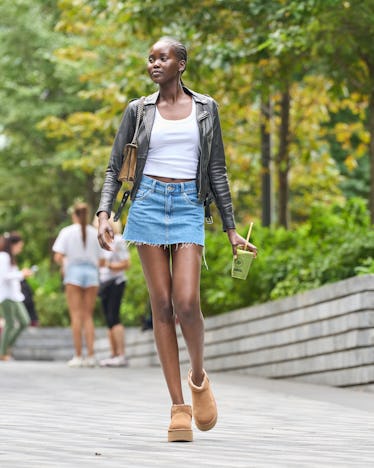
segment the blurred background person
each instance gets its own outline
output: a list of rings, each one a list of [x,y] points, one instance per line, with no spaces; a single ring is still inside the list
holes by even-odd
[[[0,304],[1,314],[5,322],[0,338],[0,360],[5,361],[12,360],[10,349],[24,329],[29,325],[30,319],[23,302],[25,298],[21,290],[21,281],[33,274],[32,270],[27,268],[20,270],[16,263],[16,256],[21,253],[24,243],[20,234],[16,232],[11,232],[0,236]]]
[[[154,329],[153,328],[152,309],[150,300],[149,298],[146,304],[145,311],[145,312],[141,317],[141,330],[143,331],[150,330]]]
[[[120,319],[120,309],[126,286],[127,278],[125,272],[130,266],[130,256],[127,246],[122,237],[122,227],[120,221],[113,221],[114,214],[113,211],[109,221],[114,233],[114,239],[111,245],[112,251],[103,250],[105,258],[103,266],[99,268],[100,278],[100,283],[99,294],[101,301],[103,311],[108,329],[108,336],[112,355],[108,358],[100,361],[100,366],[119,367],[127,366],[128,362],[125,353],[125,329]],[[98,227],[97,217],[94,218],[94,227]]]
[[[95,228],[87,223],[89,218],[88,204],[80,202],[75,204],[72,209],[72,224],[62,229],[54,243],[52,249],[55,253],[54,258],[55,262],[61,266],[66,297],[69,311],[75,354],[68,362],[69,367],[94,367],[97,363],[94,352],[94,344],[95,334],[93,317],[99,282],[98,270],[100,261],[103,256],[103,251],[99,245]],[[87,355],[84,360],[82,353],[83,335],[85,340]]]
[[[31,321],[30,325],[33,327],[39,326],[39,321],[37,312],[33,296],[33,291],[28,281],[24,278],[21,282],[21,290],[25,298],[23,302],[29,315],[30,321]],[[34,274],[36,267],[31,267]]]

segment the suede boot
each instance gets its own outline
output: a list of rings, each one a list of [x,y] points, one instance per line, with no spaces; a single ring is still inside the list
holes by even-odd
[[[168,431],[168,442],[191,442],[193,439],[193,435],[191,427],[192,413],[192,409],[190,405],[179,404],[181,405],[173,405],[171,409],[171,420]]]
[[[195,385],[192,381],[192,372],[190,369],[188,376],[188,382],[192,392],[192,401],[193,415],[197,428],[202,431],[207,431],[213,428],[217,421],[217,409],[215,400],[211,390],[209,380],[204,369],[204,378],[201,386]]]

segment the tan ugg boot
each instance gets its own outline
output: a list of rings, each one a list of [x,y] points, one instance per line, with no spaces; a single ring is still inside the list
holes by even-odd
[[[201,386],[196,386],[192,381],[192,372],[190,369],[188,376],[188,382],[192,392],[192,403],[193,415],[197,428],[202,431],[207,431],[213,428],[217,421],[217,409],[215,400],[211,390],[209,380],[204,369],[204,378]]]
[[[179,404],[181,405],[173,405],[171,409],[171,420],[168,431],[168,442],[191,442],[193,439],[193,435],[191,427],[192,413],[192,409],[190,405]]]

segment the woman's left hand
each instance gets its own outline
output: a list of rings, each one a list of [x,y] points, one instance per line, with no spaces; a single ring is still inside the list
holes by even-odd
[[[235,229],[227,229],[227,234],[229,238],[229,240],[232,246],[232,249],[234,257],[236,258],[237,254],[237,248],[238,246],[242,246],[249,250],[249,251],[253,252],[255,258],[257,255],[257,247],[251,243],[246,241],[242,236],[237,233]]]
[[[28,268],[23,268],[21,271],[23,276],[25,279],[29,277],[34,275],[34,273],[32,269]]]

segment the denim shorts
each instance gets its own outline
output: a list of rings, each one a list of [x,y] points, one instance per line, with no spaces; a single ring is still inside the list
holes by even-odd
[[[99,285],[99,281],[98,270],[94,264],[85,262],[86,263],[77,263],[68,264],[64,276],[63,284],[70,284],[85,288],[97,286]]]
[[[196,182],[192,181],[177,183],[165,183],[144,175],[143,176],[135,198],[130,207],[123,237],[126,241],[139,245],[148,245],[165,246],[179,244],[194,244],[204,246],[204,204],[198,200]]]

